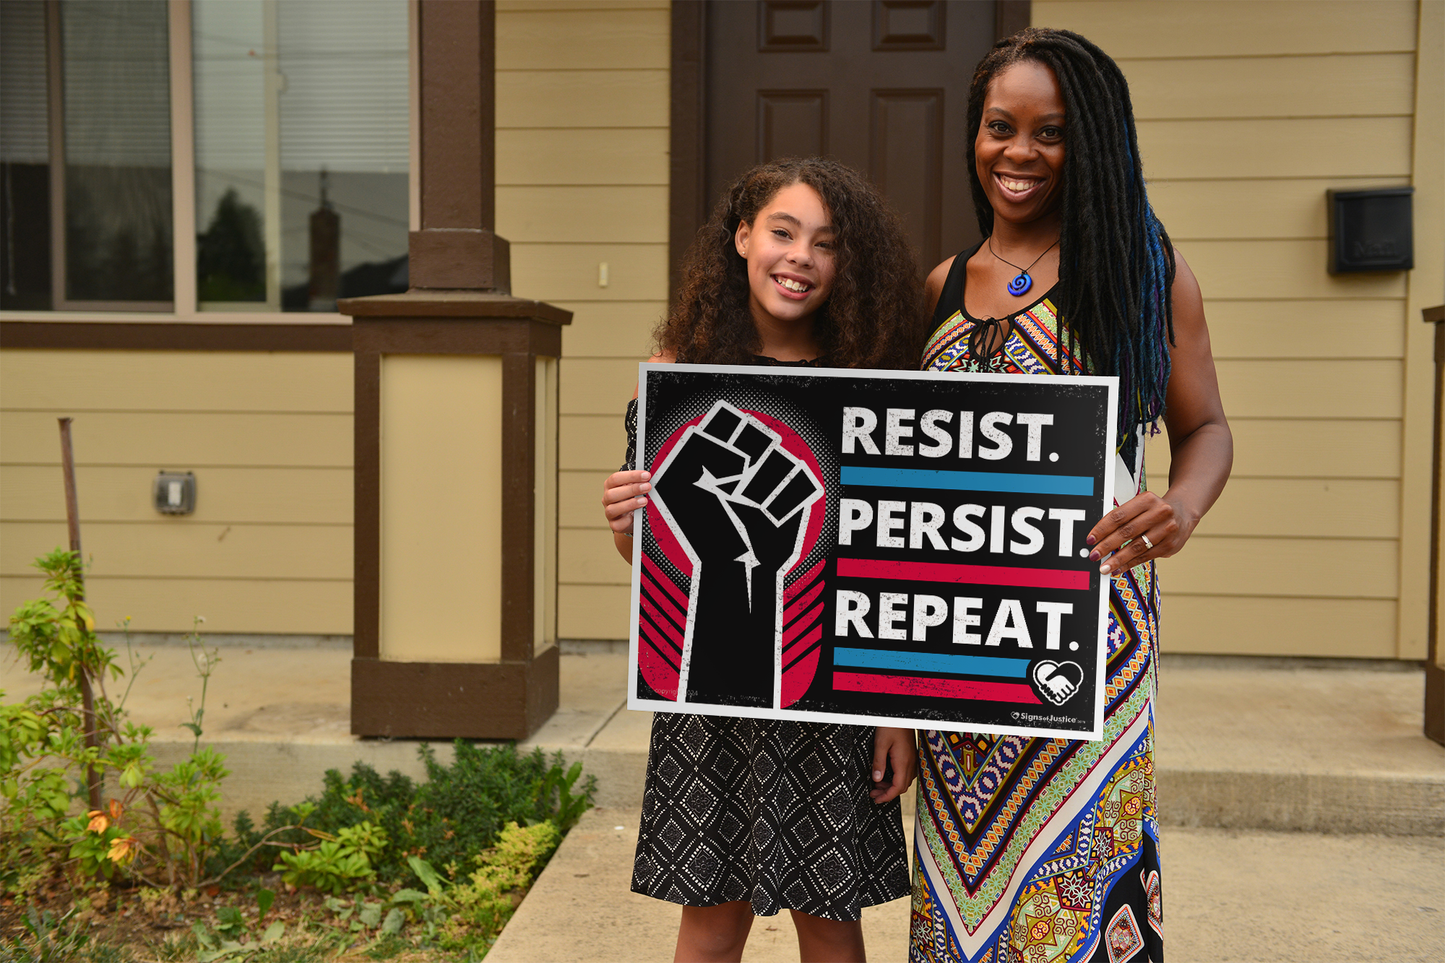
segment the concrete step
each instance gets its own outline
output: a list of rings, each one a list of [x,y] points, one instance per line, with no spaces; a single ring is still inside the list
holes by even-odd
[[[1396,663],[1166,656],[1161,664],[1160,693],[1156,706],[1156,751],[1161,821],[1168,825],[1286,831],[1445,836],[1445,749],[1422,736],[1423,675],[1417,666]],[[591,696],[569,703],[527,743],[577,759],[598,778],[600,806],[640,808],[651,714],[628,711],[620,694],[609,700],[601,681],[626,677],[626,654],[620,649],[579,651],[563,659],[564,685],[592,687]]]
[[[1399,664],[1166,656],[1162,659],[1156,735],[1161,820],[1168,825],[1263,830],[1445,836],[1445,749],[1422,736],[1423,676],[1417,667]],[[356,761],[418,777],[423,772],[413,740],[362,740],[349,735],[349,646],[335,640],[273,648],[241,637],[224,646],[208,688],[203,740],[225,754],[232,774],[222,786],[225,818],[244,808],[258,818],[273,800],[291,804],[319,791],[322,773],[331,767],[348,773]],[[625,709],[626,644],[566,644],[561,662],[562,708],[524,746],[562,752],[598,778],[598,804],[625,809],[640,808],[651,716]],[[147,664],[136,678],[128,703],[133,721],[154,727],[153,750],[163,765],[188,754],[193,737],[181,727],[200,698],[200,684],[185,646],[149,644],[134,647]],[[9,659],[0,659],[0,687],[12,701],[38,689],[38,682]],[[436,746],[439,759],[450,759],[450,746]]]

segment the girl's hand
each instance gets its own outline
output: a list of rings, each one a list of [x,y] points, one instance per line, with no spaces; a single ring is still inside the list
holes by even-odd
[[[914,730],[901,728],[877,727],[875,731],[873,770],[872,776],[874,787],[870,792],[870,797],[875,804],[884,804],[896,798],[906,790],[917,774],[917,751]],[[891,765],[891,781],[885,782],[885,776]]]
[[[632,556],[633,512],[647,505],[646,493],[651,491],[650,472],[632,470],[613,473],[605,480],[602,503],[605,516],[613,534],[614,544],[622,558],[631,564]]]
[[[633,470],[616,472],[609,476],[604,483],[602,504],[609,526],[615,534],[630,535],[633,529],[633,512],[647,505],[646,493],[651,491],[650,472]]]

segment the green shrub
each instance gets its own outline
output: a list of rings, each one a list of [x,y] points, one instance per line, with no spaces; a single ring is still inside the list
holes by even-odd
[[[495,845],[504,827],[513,822],[527,827],[548,821],[564,834],[592,804],[596,777],[581,778],[580,762],[567,769],[559,752],[549,759],[538,749],[520,755],[513,745],[479,746],[457,739],[452,764],[443,766],[427,744],[418,749],[428,777],[419,784],[394,771],[383,777],[373,768],[358,761],[347,779],[334,769],[324,775],[322,793],[302,806],[272,806],[262,829],[269,832],[290,825],[303,825],[329,835],[369,822],[383,829],[391,844],[370,861],[380,882],[398,884],[417,881],[407,856],[419,856],[452,878],[465,873],[479,855]],[[303,832],[277,834],[276,840],[302,846],[311,840]]]

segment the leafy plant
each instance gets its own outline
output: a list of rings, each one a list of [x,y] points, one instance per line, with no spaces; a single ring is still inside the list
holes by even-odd
[[[119,948],[92,942],[85,928],[76,918],[80,907],[74,907],[59,917],[49,910],[41,911],[32,906],[27,908],[23,921],[27,935],[0,942],[0,957],[9,963],[117,963],[125,958]]]
[[[81,562],[76,552],[57,549],[34,563],[45,575],[47,597],[22,604],[10,619],[8,637],[30,670],[46,679],[46,687],[23,703],[0,705],[0,792],[7,802],[0,814],[0,884],[7,890],[18,890],[20,879],[46,864],[69,864],[87,876],[112,877],[119,872],[149,884],[196,887],[208,883],[207,863],[222,836],[217,807],[220,784],[227,774],[223,757],[212,749],[199,747],[207,681],[217,659],[201,642],[198,617],[187,640],[202,680],[202,699],[187,725],[198,738],[190,756],[167,771],[158,770],[148,748],[152,730],[126,721],[123,703],[110,699],[105,681],[123,676],[112,650],[101,645],[94,631],[94,615],[83,599]],[[84,773],[83,794],[89,801],[83,815],[72,815],[67,775]],[[143,664],[131,656],[132,675]],[[106,785],[111,786],[108,802],[101,802]]]
[[[316,848],[280,853],[273,869],[282,872],[283,881],[293,887],[309,885],[321,891],[338,895],[374,878],[376,874],[371,861],[386,849],[387,833],[374,823],[364,822],[357,825],[340,829],[334,836],[319,830],[307,830],[322,840]]]
[[[473,864],[478,856],[497,843],[501,830],[511,822],[526,826],[550,821],[564,834],[592,804],[596,777],[583,776],[580,762],[566,768],[560,752],[548,759],[539,749],[520,755],[513,745],[480,746],[457,740],[451,765],[439,764],[430,745],[418,748],[429,778],[420,784],[395,771],[384,777],[362,762],[355,763],[349,780],[333,769],[324,774],[322,793],[298,807],[272,807],[264,825],[269,832],[301,823],[334,835],[347,827],[371,822],[385,831],[391,844],[370,859],[379,882],[410,885],[419,881],[407,857],[416,855],[451,876]],[[279,833],[276,838],[296,846],[310,842],[305,832]]]
[[[542,822],[525,828],[513,822],[503,829],[496,845],[476,858],[476,868],[464,882],[449,884],[429,863],[414,856],[408,857],[409,866],[427,889],[427,900],[411,899],[413,906],[441,907],[445,910],[439,927],[432,925],[430,934],[438,945],[447,950],[485,950],[495,939],[512,915],[522,896],[560,843],[562,833],[553,822]],[[403,890],[392,899],[397,900],[410,891]],[[435,922],[435,913],[425,919]]]

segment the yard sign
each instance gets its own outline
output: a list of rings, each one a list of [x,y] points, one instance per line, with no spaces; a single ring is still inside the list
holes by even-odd
[[[643,363],[639,380],[638,465],[652,472],[653,492],[635,524],[629,706],[635,709],[1096,739],[1101,737],[1109,581],[1088,558],[1085,536],[1112,503],[1117,379]]]

